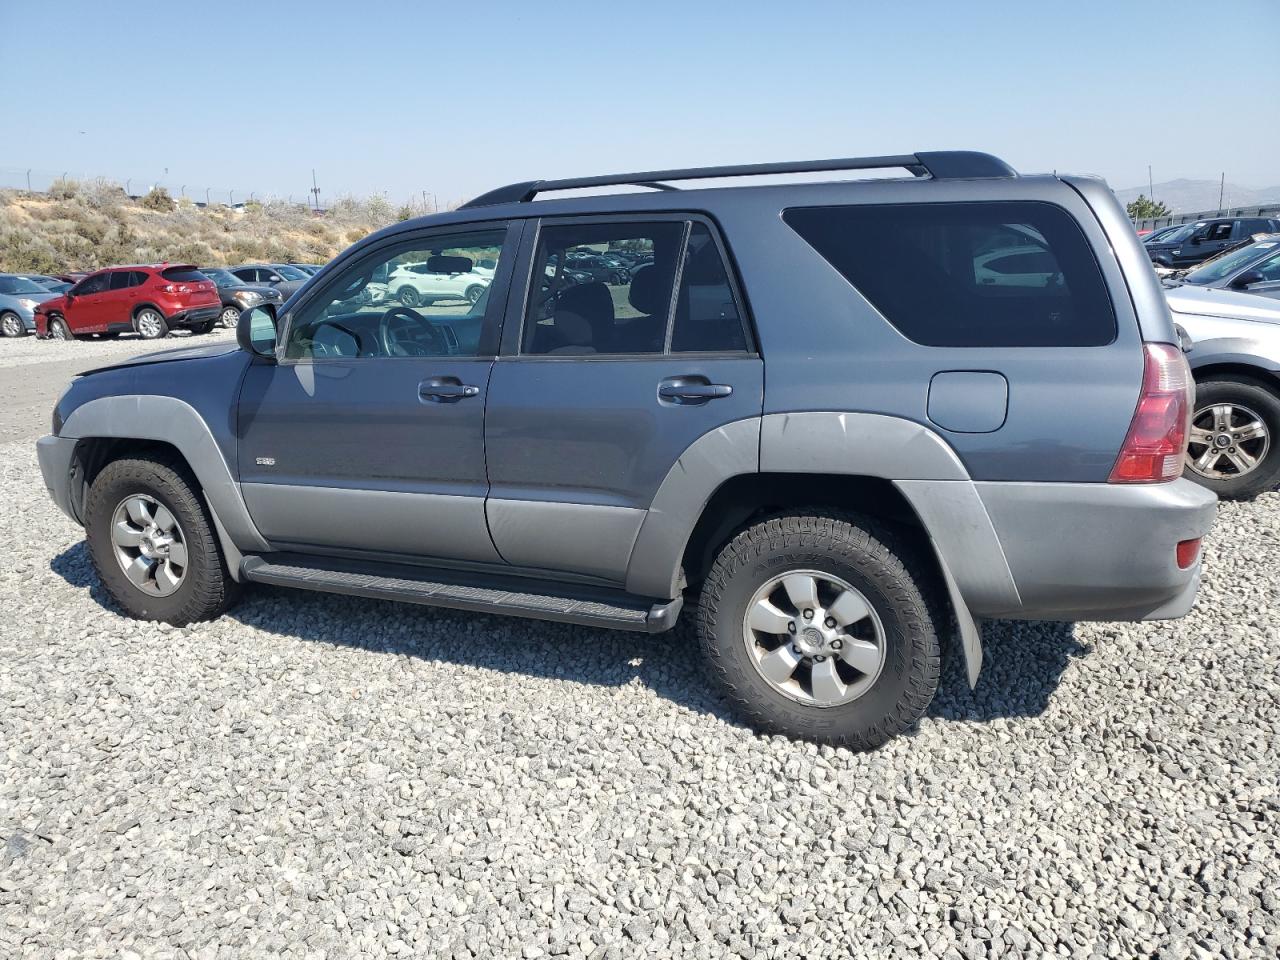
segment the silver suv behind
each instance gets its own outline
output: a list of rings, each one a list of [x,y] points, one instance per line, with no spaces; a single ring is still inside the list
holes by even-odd
[[[943,639],[956,624],[971,683],[982,665],[978,618],[1149,619],[1181,616],[1192,606],[1216,497],[1181,477],[1191,401],[1190,373],[1150,262],[1110,191],[1097,179],[1021,175],[989,155],[948,152],[518,183],[490,192],[456,211],[397,224],[360,242],[308,280],[277,314],[256,308],[241,315],[237,349],[217,345],[150,356],[81,376],[62,397],[38,453],[51,496],[84,528],[102,582],[130,615],[179,623],[221,615],[245,581],[644,631],[667,630],[689,604],[711,674],[744,716],[762,729],[868,749],[910,727],[927,707],[938,681]],[[469,274],[487,262],[482,294],[412,306],[387,295],[385,278],[408,263],[440,277]],[[901,167],[904,179],[674,190],[675,181]],[[540,199],[561,191],[624,184],[649,186],[649,192]],[[572,265],[608,255],[629,267],[607,277]]]

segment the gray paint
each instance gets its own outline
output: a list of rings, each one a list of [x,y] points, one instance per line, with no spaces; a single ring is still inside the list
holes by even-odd
[[[57,506],[76,523],[81,523],[71,504],[70,483],[70,473],[72,461],[78,440],[52,436],[43,436],[37,442],[37,455],[46,489]]]
[[[171,396],[125,395],[97,398],[76,408],[65,421],[59,436],[63,438],[127,438],[162,441],[173,445],[184,457],[233,543],[244,550],[259,551],[270,549],[252,521],[238,487],[205,419],[191,405]]]
[[[511,500],[490,497],[485,503],[490,535],[503,559],[513,565],[571,572],[598,577],[620,583],[624,578],[636,536],[645,517],[645,510],[624,507],[564,502]]]
[[[682,452],[663,480],[645,516],[629,560],[625,583],[628,591],[639,596],[670,597],[679,595],[682,558],[689,538],[707,502],[724,482],[736,476],[757,473],[759,466],[760,417],[753,417],[722,425],[701,436]]]
[[[779,472],[863,475],[893,480],[914,479],[969,480],[964,466],[949,444],[926,427],[906,419],[877,414],[831,411],[771,414],[763,417],[760,440],[760,468],[762,472]]]
[[[482,497],[281,484],[245,483],[242,489],[251,514],[258,519],[263,536],[274,544],[310,544],[398,554],[497,563],[501,561],[487,533]]]
[[[966,433],[989,433],[1000,429],[1005,422],[1008,406],[1008,382],[1000,373],[976,371],[945,371],[934,375],[930,384],[928,399],[928,418],[936,425],[947,431]]]
[[[1167,483],[1129,485],[980,483],[976,485],[1015,576],[1020,603],[1005,605],[973,604],[975,615],[1027,619],[1133,619],[1146,617],[1183,592],[1199,570],[1179,570],[1174,559],[1176,543],[1204,535],[1216,515],[1216,496],[1193,482],[1183,479]]]

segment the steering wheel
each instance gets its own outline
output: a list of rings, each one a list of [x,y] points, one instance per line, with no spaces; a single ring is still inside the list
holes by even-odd
[[[447,356],[450,352],[448,342],[442,331],[416,311],[404,306],[396,306],[385,312],[379,324],[379,337],[387,356]],[[430,344],[423,343],[423,333]],[[407,335],[410,328],[414,336]]]

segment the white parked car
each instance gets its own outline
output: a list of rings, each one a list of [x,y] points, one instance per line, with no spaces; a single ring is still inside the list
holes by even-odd
[[[1002,287],[1031,287],[1040,288],[1049,285],[1061,272],[1053,253],[1042,247],[1034,245],[1022,245],[992,251],[976,257],[974,261],[975,276],[979,284]]]
[[[479,301],[492,280],[492,275],[486,275],[475,270],[471,259],[462,257],[434,256],[422,263],[402,264],[396,267],[387,278],[387,287],[390,295],[407,307],[427,306],[438,300],[465,300],[473,304]]]

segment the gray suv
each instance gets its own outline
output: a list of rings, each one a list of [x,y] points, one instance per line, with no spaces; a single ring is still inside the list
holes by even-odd
[[[359,242],[307,281],[279,312],[245,310],[237,343],[157,353],[81,375],[60,399],[38,455],[51,497],[84,529],[102,582],[128,615],[178,624],[221,615],[245,581],[640,631],[667,631],[688,604],[711,674],[741,714],[760,729],[870,749],[913,725],[937,687],[943,638],[955,631],[971,684],[981,668],[979,618],[1139,620],[1180,617],[1192,606],[1200,576],[1200,545],[1215,516],[1215,495],[1181,477],[1193,386],[1160,285],[1121,208],[1101,180],[1021,175],[986,153],[941,152],[829,161],[660,171],[507,185],[455,211],[397,224]],[[384,277],[414,263],[433,273],[486,272],[484,295],[411,308],[390,296]],[[669,181],[895,167],[911,174],[899,179],[676,190]],[[637,266],[605,279],[571,270],[573,262],[613,251]],[[554,198],[558,191],[628,184],[650,191]]]

